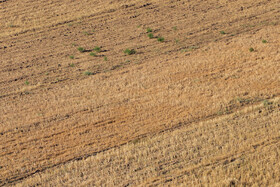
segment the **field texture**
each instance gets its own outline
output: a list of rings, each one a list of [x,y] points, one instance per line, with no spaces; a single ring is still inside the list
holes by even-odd
[[[60,185],[87,186],[133,186],[176,185],[191,186],[280,185],[280,1],[246,0],[209,0],[205,1],[189,0],[132,0],[103,1],[91,0],[46,0],[0,0],[0,186],[5,185],[31,186],[35,185],[52,186]]]

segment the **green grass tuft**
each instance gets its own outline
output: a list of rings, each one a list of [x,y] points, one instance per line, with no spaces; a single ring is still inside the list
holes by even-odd
[[[263,104],[266,108],[267,107],[272,104],[273,104],[273,102],[269,102],[266,98],[264,101],[263,99]]]
[[[148,36],[150,39],[154,38],[154,35],[151,33],[149,33]]]
[[[160,42],[164,42],[164,38],[162,37],[158,37],[157,41],[158,40]]]
[[[146,30],[148,34],[149,33],[153,31],[151,28],[147,28]]]
[[[89,33],[85,31],[82,33],[85,35],[89,35]]]
[[[96,57],[97,56],[96,53],[92,52],[91,51],[90,56],[95,56]]]
[[[137,52],[133,49],[127,49],[123,51],[125,52],[123,53],[130,55],[135,54]]]
[[[77,47],[78,51],[83,52],[86,50],[82,47],[78,47],[78,49]]]
[[[29,85],[30,84],[29,81],[26,80],[25,83],[25,85]]]
[[[93,75],[93,73],[89,71],[85,71],[84,74],[85,75],[90,76],[88,75]]]
[[[99,52],[101,51],[101,47],[97,46],[95,46],[94,51]]]

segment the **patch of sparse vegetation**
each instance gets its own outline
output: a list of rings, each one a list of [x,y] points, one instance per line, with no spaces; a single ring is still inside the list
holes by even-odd
[[[88,75],[93,75],[93,73],[89,71],[85,71],[84,74],[85,75],[90,76]]]
[[[69,57],[70,59],[74,59],[74,55],[70,55]]]
[[[85,52],[85,49],[82,47],[78,47],[78,49],[77,47],[78,51],[83,52]]]
[[[160,38],[159,36],[157,40],[160,42],[164,42],[165,39],[164,38],[160,36]]]
[[[224,113],[226,114],[230,114],[232,111],[230,107],[226,107]]]
[[[94,49],[94,51],[99,52],[101,51],[101,47],[97,46],[95,46]]]
[[[91,51],[90,56],[95,56],[96,57],[97,56],[96,53],[92,52]]]
[[[199,49],[199,46],[190,46],[188,49],[188,51],[192,51],[196,49]]]
[[[150,39],[154,38],[154,37],[153,33],[149,33],[148,36]]]
[[[115,70],[120,68],[124,66],[123,65],[122,63],[120,64],[119,64],[112,66],[110,70]]]
[[[131,55],[136,53],[137,52],[133,49],[127,49],[123,51],[125,52],[124,53],[128,55]]]
[[[70,63],[69,65],[70,67],[74,67],[76,65],[74,63]]]
[[[28,95],[31,93],[28,91],[24,91],[23,94]]]
[[[107,61],[108,59],[106,55],[104,58],[104,61]]]
[[[255,51],[254,48],[250,47],[252,48],[249,48],[250,53],[251,52]]]
[[[272,104],[273,104],[273,102],[269,102],[266,98],[263,102],[263,104],[266,108],[267,107]]]
[[[131,62],[130,60],[126,60],[125,62],[122,62],[116,65],[112,66],[110,70],[113,70],[121,68],[125,66]]]
[[[231,107],[227,106],[226,107],[218,111],[217,114],[218,115],[230,114],[232,111]]]
[[[29,85],[30,84],[29,81],[26,80],[24,83],[26,84],[24,85]]]
[[[142,141],[140,140],[142,139],[139,138],[135,139],[131,141],[134,145],[140,143]]]
[[[224,31],[220,31],[220,34],[224,34],[223,35],[227,33]]]
[[[147,28],[146,31],[148,33],[152,32],[153,30],[151,28]]]
[[[12,24],[11,24],[8,26],[12,28],[17,27],[16,25]]]
[[[76,43],[72,43],[72,46],[77,46],[77,44]]]
[[[262,43],[267,43],[267,40],[262,40]]]
[[[236,99],[237,103],[242,104],[249,104],[252,100],[251,99],[247,99],[238,97]]]
[[[89,33],[85,31],[82,33],[85,35],[89,35]]]
[[[177,30],[177,26],[172,27],[173,30],[176,31]]]

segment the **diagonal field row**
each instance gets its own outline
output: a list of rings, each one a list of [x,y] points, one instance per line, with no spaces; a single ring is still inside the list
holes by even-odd
[[[75,186],[79,185],[86,186],[131,186],[135,185],[142,186],[166,185],[177,186],[180,184],[184,186],[199,186],[205,184],[211,184],[215,186],[222,185],[229,186],[230,184],[241,185],[256,186],[264,185],[266,186],[280,182],[279,174],[280,153],[279,155],[280,138],[279,134],[280,128],[280,100],[279,98],[269,101],[274,103],[266,107],[262,103],[251,107],[246,107],[240,111],[213,119],[187,125],[173,131],[169,131],[133,141],[121,147],[112,149],[83,160],[74,161],[58,167],[52,168],[21,181],[18,185],[29,186],[47,184],[51,186],[64,185],[68,185]]]
[[[228,2],[224,1],[160,1],[156,0],[128,2],[124,0],[116,2],[106,0],[101,2],[84,0],[78,2],[69,0],[57,1],[19,1],[8,0],[0,3],[1,26],[0,41],[0,185],[15,182],[34,174],[59,165],[122,145],[130,141],[180,127],[202,120],[233,112],[279,96],[280,92],[280,44],[279,5],[276,1],[264,2],[260,0],[253,0]],[[149,39],[146,32],[147,27],[152,28],[155,37],[164,36],[165,42],[158,42],[157,38]],[[96,46],[101,46],[101,50],[95,57],[88,54]],[[126,48],[135,49],[136,54],[126,56],[123,52]],[[77,47],[83,47],[89,52],[79,53]],[[85,71],[92,72],[90,76],[85,75]],[[250,52],[251,46],[256,51]]]

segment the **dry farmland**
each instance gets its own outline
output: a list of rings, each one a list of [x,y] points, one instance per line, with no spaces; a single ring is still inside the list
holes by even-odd
[[[280,186],[280,5],[279,1],[249,0],[220,1],[212,0],[201,1],[191,0],[132,0],[105,1],[89,0],[74,1],[70,0],[20,0],[0,0],[0,186],[193,186]]]

